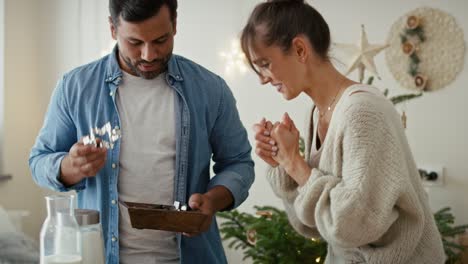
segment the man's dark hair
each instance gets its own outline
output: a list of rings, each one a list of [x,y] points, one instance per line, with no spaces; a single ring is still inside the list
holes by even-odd
[[[109,0],[109,9],[113,24],[117,27],[119,25],[120,17],[124,20],[130,22],[140,22],[145,20],[157,14],[163,5],[166,5],[169,9],[171,17],[172,22],[175,22],[177,15],[177,7],[178,5],[177,0]]]

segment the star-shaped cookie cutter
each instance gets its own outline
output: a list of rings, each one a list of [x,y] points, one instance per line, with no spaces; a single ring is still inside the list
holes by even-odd
[[[84,137],[83,140],[83,144],[88,145],[93,145],[96,147],[102,148],[103,147],[113,149],[115,141],[116,142],[120,137],[121,139],[121,134],[120,129],[116,128],[112,128],[110,122],[107,122],[105,125],[100,128],[99,127],[91,128],[90,129],[90,134]],[[107,140],[103,137],[107,135]],[[99,141],[96,139],[100,139]]]

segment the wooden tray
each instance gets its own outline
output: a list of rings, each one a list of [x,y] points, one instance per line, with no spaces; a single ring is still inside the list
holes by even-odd
[[[149,229],[162,230],[176,232],[183,232],[192,233],[201,231],[201,227],[207,216],[198,211],[182,211],[176,210],[174,206],[166,205],[138,203],[124,202],[120,201],[128,210],[132,227],[139,229]]]

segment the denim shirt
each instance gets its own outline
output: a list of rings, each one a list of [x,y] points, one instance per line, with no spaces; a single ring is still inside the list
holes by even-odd
[[[65,74],[55,88],[45,117],[44,124],[31,151],[29,163],[34,180],[41,186],[62,192],[76,190],[79,208],[100,210],[105,243],[107,263],[119,263],[119,218],[118,193],[119,155],[120,145],[118,140],[113,148],[108,150],[106,164],[95,177],[86,178],[73,186],[67,188],[58,180],[60,173],[60,163],[72,146],[82,137],[89,134],[91,127],[102,127],[107,121],[119,130],[120,122],[114,96],[122,79],[122,72],[117,61],[118,51],[116,47],[113,52],[99,60],[77,68]],[[204,193],[216,186],[224,186],[230,191],[234,199],[234,203],[230,209],[237,207],[247,198],[249,189],[254,180],[254,164],[251,158],[251,150],[246,131],[240,120],[234,97],[226,84],[220,77],[191,61],[175,54],[170,59],[165,77],[167,84],[176,91],[176,163],[174,185],[174,198],[185,205],[192,193]],[[177,235],[180,255],[180,263],[227,263],[215,218],[214,216],[209,230],[193,238]],[[210,178],[210,164],[212,159],[214,163],[213,170],[215,175]],[[158,186],[153,187],[157,192]],[[121,137],[125,137],[124,130]]]

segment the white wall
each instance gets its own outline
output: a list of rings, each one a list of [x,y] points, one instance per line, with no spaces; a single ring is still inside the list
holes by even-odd
[[[39,34],[37,28],[39,20],[37,11],[39,4],[35,1],[7,1],[5,3],[5,89],[4,112],[5,116],[4,129],[4,155],[5,163],[4,172],[14,175],[13,179],[0,185],[0,202],[6,209],[28,209],[35,215],[39,215],[41,210],[39,198],[41,193],[33,183],[28,170],[27,161],[28,153],[34,139],[41,117],[41,106],[44,99],[41,94],[49,93],[37,88],[39,81],[39,67],[38,54],[39,50],[37,44]],[[30,234],[37,234],[38,227],[41,223],[36,219],[29,218],[23,228]]]
[[[33,214],[24,227],[29,235],[37,237],[45,215],[44,192],[33,183],[27,165],[29,151],[42,124],[44,114],[53,88],[58,78],[63,72],[92,59],[102,48],[106,48],[109,38],[107,26],[107,1],[15,0],[6,0],[5,69],[5,171],[13,175],[13,180],[0,186],[0,202],[5,208],[30,210]],[[417,161],[428,164],[443,164],[446,169],[446,185],[442,188],[432,188],[429,193],[431,205],[434,210],[447,205],[453,208],[458,223],[468,223],[468,211],[466,207],[468,180],[466,173],[468,169],[468,124],[466,116],[468,105],[464,102],[468,96],[468,75],[466,67],[453,83],[444,90],[428,94],[407,104],[408,123],[407,135]],[[247,16],[258,0],[198,0],[194,1],[179,1],[180,6],[175,51],[196,61],[213,71],[223,74],[225,62],[219,57],[219,52],[229,50],[231,38],[238,36]],[[439,1],[435,0],[395,1],[383,1],[359,0],[353,1],[317,0],[311,2],[324,16],[329,23],[334,41],[349,43],[356,41],[360,31],[360,24],[365,24],[370,42],[381,43],[385,41],[390,27],[396,19],[412,9],[425,5],[442,9],[454,15],[467,36],[468,18],[464,13],[468,6],[465,0]],[[263,117],[278,119],[286,110],[299,123],[303,123],[311,102],[303,96],[288,103],[270,86],[260,86],[255,74],[250,72],[227,79],[236,97],[242,120],[249,132],[249,139],[253,142],[251,126]],[[257,177],[247,201],[239,209],[251,212],[254,205],[273,205],[281,207],[281,203],[272,193],[264,176],[265,164],[255,156]],[[375,61],[383,80],[375,83],[382,88],[390,88],[391,95],[405,92],[392,77],[385,64],[384,54],[380,54]],[[87,14],[92,18],[92,6],[103,19],[80,21],[79,14]],[[227,250],[230,263],[241,263],[241,254]]]
[[[4,139],[4,87],[5,83],[4,78],[4,74],[5,68],[4,66],[5,62],[4,55],[5,23],[5,0],[0,0],[0,174],[4,173],[4,169],[3,165],[4,165],[3,155],[4,149],[3,145]]]
[[[5,168],[1,171],[13,175],[13,180],[0,184],[0,204],[7,209],[22,209],[30,211],[31,215],[25,219],[24,228],[25,232],[35,239],[39,239],[39,231],[46,214],[44,196],[52,192],[40,188],[33,182],[28,166],[28,156],[38,132],[42,125],[46,109],[53,89],[59,77],[65,72],[83,63],[99,57],[102,49],[107,48],[110,35],[107,31],[107,1],[82,0],[78,1],[46,0],[5,0],[5,104],[1,105],[5,112],[4,159]],[[102,19],[91,19],[94,12],[100,12]],[[83,43],[88,43],[87,48],[83,48]]]

